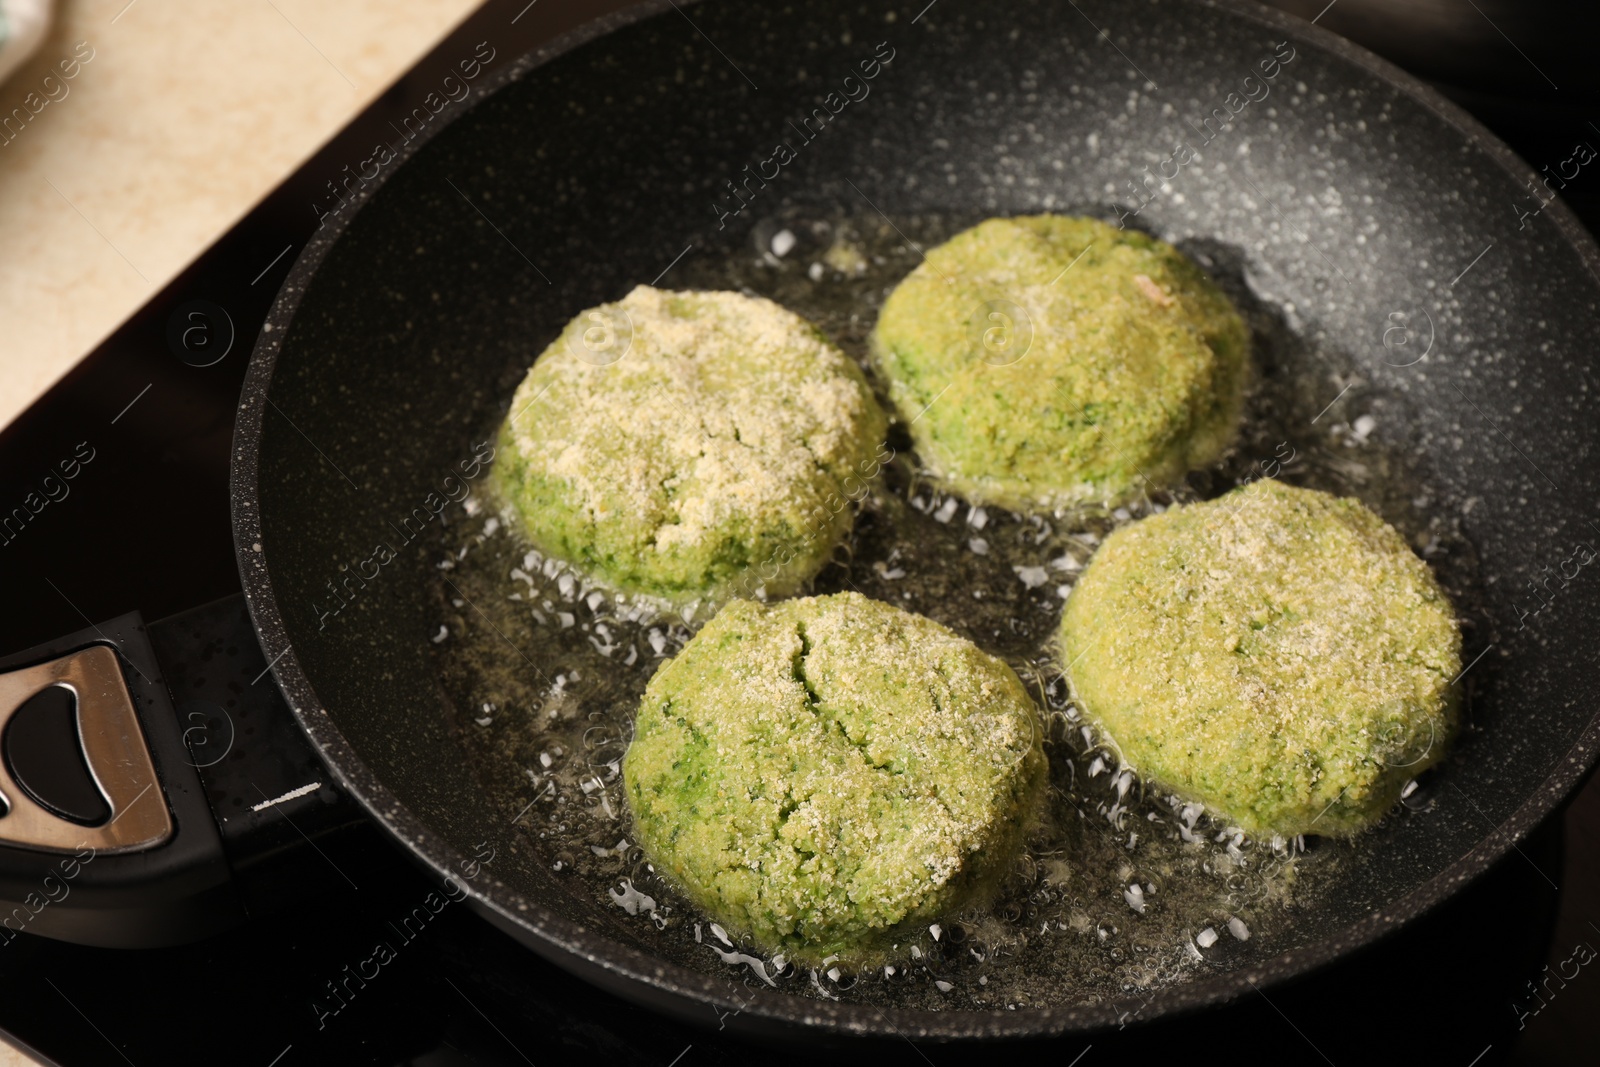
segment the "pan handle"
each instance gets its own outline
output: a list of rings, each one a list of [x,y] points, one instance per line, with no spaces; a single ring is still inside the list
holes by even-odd
[[[314,842],[366,824],[359,805],[337,789],[269,677],[240,595],[146,626],[135,612],[0,660],[0,948],[22,933],[104,947],[148,948],[203,938],[248,918],[341,887]]]

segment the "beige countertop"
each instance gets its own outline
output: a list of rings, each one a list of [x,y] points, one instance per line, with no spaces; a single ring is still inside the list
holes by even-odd
[[[36,55],[0,87],[0,174],[0,425],[7,424],[196,257],[477,6],[475,0],[60,0],[55,26]]]

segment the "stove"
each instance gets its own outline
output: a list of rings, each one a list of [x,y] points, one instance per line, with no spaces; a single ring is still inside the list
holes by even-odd
[[[287,753],[268,795],[317,780],[315,757],[298,737],[262,737],[275,694],[244,612],[231,540],[227,485],[234,412],[249,353],[279,284],[344,182],[465,56],[485,42],[504,62],[622,3],[490,1],[0,435],[0,519],[0,583],[12,609],[0,616],[0,655],[15,654],[138,611],[164,660],[198,665],[163,679],[180,714],[199,715],[207,740]],[[23,933],[0,943],[0,1028],[43,1060],[72,1065],[173,1063],[399,1065],[632,1063],[668,1066],[816,1061],[818,1050],[758,1048],[729,1037],[711,1008],[698,1023],[666,1019],[592,989],[516,944],[463,906],[447,904],[421,929],[403,920],[434,885],[379,831],[345,808],[304,829],[287,803],[251,813],[245,831],[279,837],[293,860],[252,885],[249,920],[181,948],[95,949]],[[1135,1013],[1121,1030],[1034,1044],[1052,1063],[1089,1065],[1119,1054],[1191,1054],[1197,1049],[1335,1063],[1382,1060],[1453,1064],[1585,1062],[1600,1041],[1600,1013],[1571,1011],[1559,1032],[1532,1010],[1554,959],[1600,910],[1600,880],[1584,855],[1565,856],[1559,815],[1475,885],[1389,941],[1293,985],[1184,1019],[1144,1026]],[[1461,98],[1532,163],[1561,158],[1575,135],[1547,99],[1496,95],[1477,86]],[[988,1051],[896,1042],[867,1049],[831,1048],[828,1058],[939,1064],[985,1059]],[[1562,193],[1592,228],[1600,224],[1600,189],[1591,180]],[[1600,1003],[1600,978],[1588,977],[1595,990],[1563,992],[1565,1005]],[[1574,810],[1600,814],[1600,788],[1591,783]],[[392,950],[374,977],[367,968],[380,942]]]

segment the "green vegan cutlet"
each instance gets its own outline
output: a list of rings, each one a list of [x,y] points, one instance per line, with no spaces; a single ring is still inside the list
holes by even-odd
[[[540,550],[579,566],[604,585],[681,604],[700,599],[794,592],[823,566],[852,524],[851,500],[859,498],[887,455],[883,442],[887,422],[857,366],[804,320],[770,301],[729,292],[665,292],[641,285],[621,300],[578,315],[535,363],[516,393],[500,433],[501,457],[493,472],[494,485],[514,510],[524,533]]]
[[[1115,503],[1141,491],[1158,489],[1217,459],[1233,439],[1248,378],[1249,330],[1226,297],[1194,263],[1166,242],[1086,218],[1041,215],[987,220],[927,252],[925,259],[887,298],[872,336],[873,359],[928,471],[967,500],[1031,512],[1088,502]]]
[[[1399,799],[1404,783],[1441,759],[1458,726],[1452,683],[1459,673],[1461,641],[1450,603],[1430,570],[1398,533],[1359,502],[1264,479],[1209,502],[1171,509],[1114,532],[1104,541],[1068,598],[1060,626],[1061,651],[1075,699],[1141,776],[1205,806],[1252,835],[1349,835],[1368,825]]]
[[[967,903],[984,904],[1015,855],[1042,794],[1046,769],[1032,700],[1011,668],[929,619],[851,593],[766,604],[739,600],[726,605],[649,683],[622,768],[637,837],[658,870],[668,875],[704,912],[762,948],[812,966],[831,956],[866,964]]]

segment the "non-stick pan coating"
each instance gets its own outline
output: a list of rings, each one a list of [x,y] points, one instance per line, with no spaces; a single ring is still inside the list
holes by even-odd
[[[1242,250],[1251,286],[1377,390],[1401,399],[1416,421],[1378,429],[1418,459],[1431,497],[1454,509],[1480,560],[1482,606],[1471,622],[1470,726],[1438,780],[1436,812],[1390,826],[1333,897],[1298,919],[1295,950],[1155,993],[1142,1018],[1214,1002],[1303,971],[1393,929],[1486,868],[1572,789],[1594,754],[1596,646],[1579,623],[1600,614],[1600,571],[1530,592],[1592,535],[1599,478],[1590,350],[1599,320],[1594,246],[1559,202],[1526,220],[1528,169],[1472,121],[1394,69],[1326,34],[1251,5],[943,1],[914,22],[921,5],[696,3],[690,21],[669,7],[648,4],[479,81],[496,91],[441,119],[380,177],[378,193],[332,217],[295,266],[256,350],[239,420],[233,486],[239,555],[254,616],[280,685],[342,779],[423,861],[446,873],[485,839],[500,845],[491,872],[469,886],[480,909],[539,952],[628,996],[679,1012],[732,1001],[726,980],[652,962],[613,910],[575,900],[483,800],[448,726],[444,698],[430,667],[429,553],[412,547],[382,569],[337,617],[318,618],[345,566],[365,560],[483,438],[529,360],[573,313],[653,279],[687,246],[715,243],[718,196],[884,40],[897,53],[864,100],[850,105],[728,227],[740,232],[787,205],[900,215],[944,211],[1008,214],[1133,202],[1126,182],[1157,166],[1287,38],[1296,50],[1265,101],[1251,103],[1135,220],[1170,239],[1201,238]],[[1059,1005],[1029,1011],[912,1013],[766,994],[728,1021],[733,1026],[960,1037],[1048,1033],[1113,1023],[1122,1005],[1075,1005],[1066,989]]]

